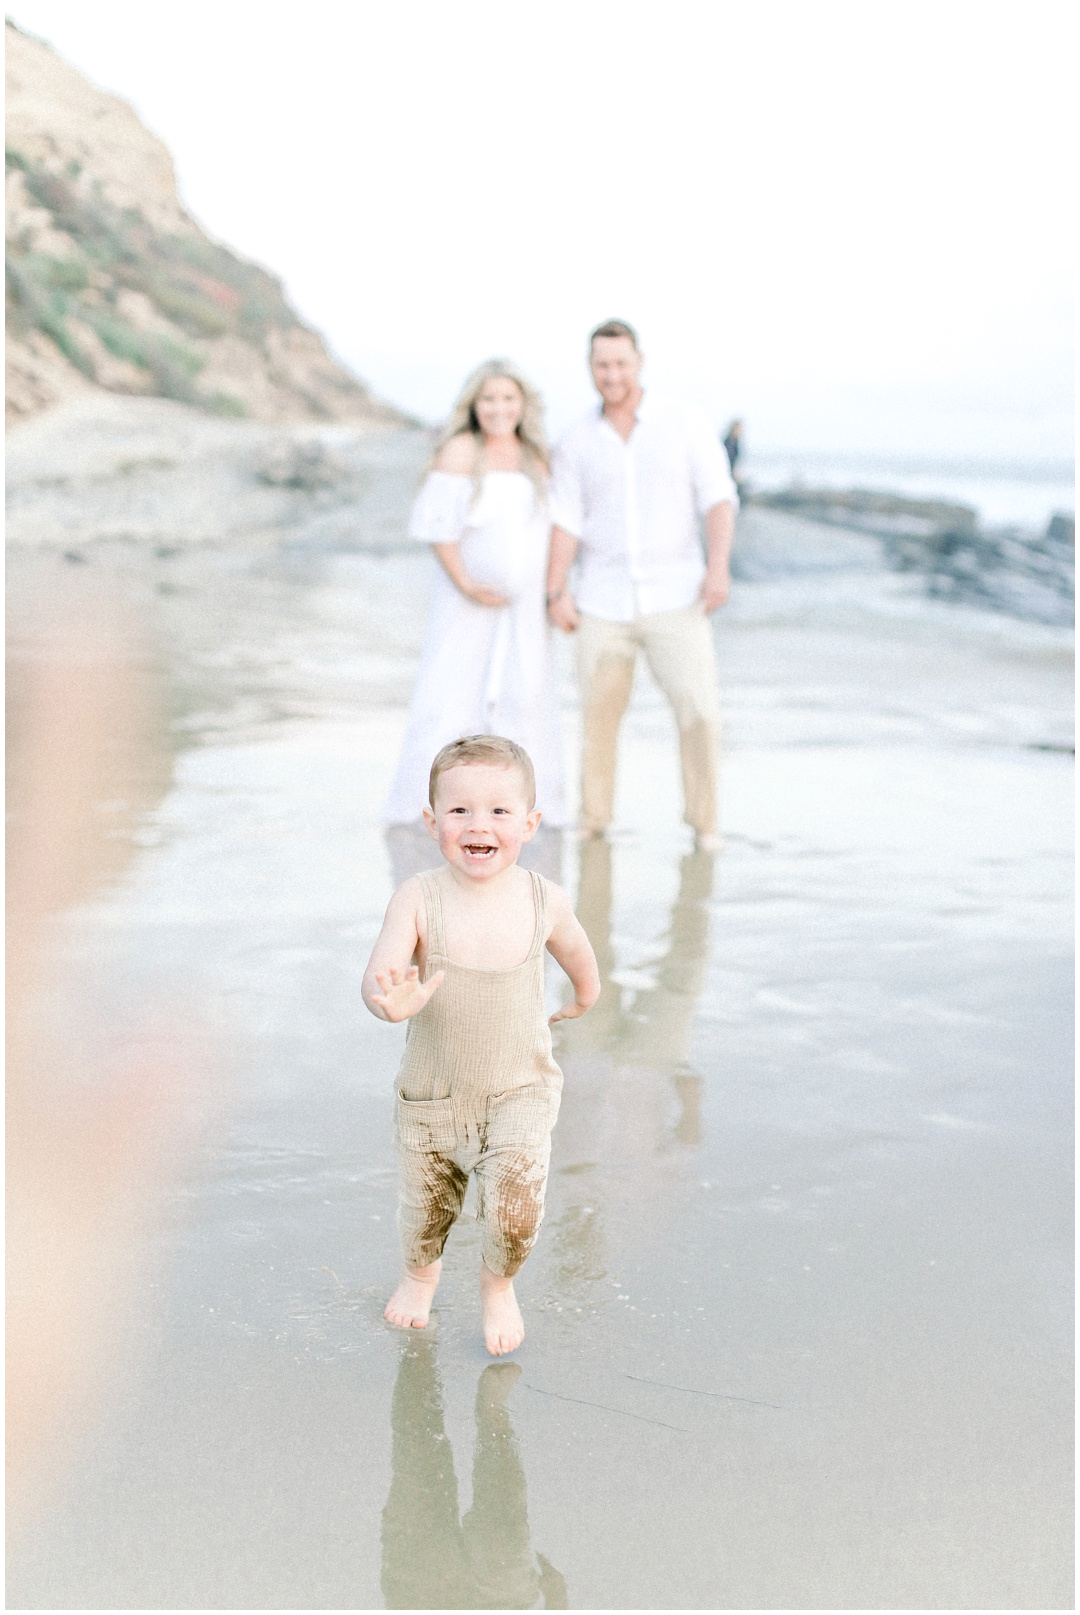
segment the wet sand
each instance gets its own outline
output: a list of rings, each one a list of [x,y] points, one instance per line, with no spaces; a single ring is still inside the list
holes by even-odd
[[[140,813],[127,866],[69,921],[66,944],[73,978],[120,1029],[152,1003],[184,1002],[226,1035],[232,1072],[153,1240],[144,1307],[102,1419],[76,1446],[63,1483],[12,1559],[12,1608],[1044,1608],[1071,1607],[1071,1198],[1069,641],[1062,631],[928,603],[864,541],[761,512],[742,521],[742,580],[718,630],[727,719],[724,852],[695,856],[678,819],[674,745],[661,699],[642,674],[627,725],[617,827],[608,844],[540,836],[535,858],[573,892],[605,977],[601,1004],[557,1040],[566,1079],[544,1232],[518,1284],[529,1334],[512,1367],[490,1367],[479,1334],[477,1229],[468,1215],[453,1233],[431,1331],[407,1337],[380,1319],[397,1271],[390,1091],[403,1035],[365,1013],[359,982],[394,876],[427,859],[423,842],[378,828],[422,627],[427,558],[384,543],[280,543],[249,550],[237,539],[162,556],[134,543],[100,543],[83,569],[43,551],[16,551],[10,572],[17,647],[56,578],[109,574],[151,620],[172,711],[164,794]],[[380,522],[404,485],[400,445],[382,462],[370,451]],[[573,747],[573,691],[564,654],[568,747]]]

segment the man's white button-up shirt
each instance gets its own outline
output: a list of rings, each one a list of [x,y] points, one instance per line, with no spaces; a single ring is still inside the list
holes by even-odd
[[[629,440],[625,443],[598,408],[568,429],[555,448],[552,466],[551,510],[553,522],[579,541],[574,597],[581,612],[611,621],[632,621],[636,616],[686,608],[697,598],[706,568],[698,521],[712,506],[728,500],[737,508],[738,500],[725,452],[705,413],[693,406],[646,393],[642,397]]]

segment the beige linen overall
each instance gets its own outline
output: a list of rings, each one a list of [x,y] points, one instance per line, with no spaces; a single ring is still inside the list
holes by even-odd
[[[440,1258],[450,1229],[461,1212],[470,1172],[476,1174],[484,1262],[493,1273],[509,1277],[518,1271],[535,1241],[542,1216],[552,1131],[560,1103],[562,1074],[554,1060],[543,1000],[546,887],[543,877],[530,870],[535,914],[534,938],[526,961],[510,969],[474,969],[457,964],[446,956],[441,892],[435,872],[420,874],[427,922],[426,978],[441,967],[446,976],[425,1007],[409,1021],[405,1051],[396,1082],[395,1130],[403,1170],[399,1222],[407,1265],[423,1267]]]

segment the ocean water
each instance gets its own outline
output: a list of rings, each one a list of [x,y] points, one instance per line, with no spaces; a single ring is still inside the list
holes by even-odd
[[[1075,512],[1074,467],[1063,461],[1023,462],[979,461],[968,459],[916,460],[900,458],[755,451],[751,445],[741,466],[752,486],[766,491],[802,483],[809,487],[880,490],[911,498],[941,500],[974,507],[984,527],[1015,526],[1033,533],[1043,533],[1052,514]]]

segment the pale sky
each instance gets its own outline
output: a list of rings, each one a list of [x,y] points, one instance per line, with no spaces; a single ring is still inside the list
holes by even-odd
[[[739,412],[758,447],[1027,460],[1071,455],[1071,299],[1073,264],[1072,4],[1031,0],[1022,8],[995,0],[814,0],[546,0],[542,7],[509,0],[383,0],[214,0],[14,0],[7,13],[101,86],[125,96],[173,152],[184,202],[209,232],[280,274],[296,307],[380,394],[431,419],[443,415],[467,370],[491,353],[510,353],[540,384],[556,430],[591,400],[582,357],[589,326],[615,314],[639,327],[651,385],[699,400],[720,425]]]

